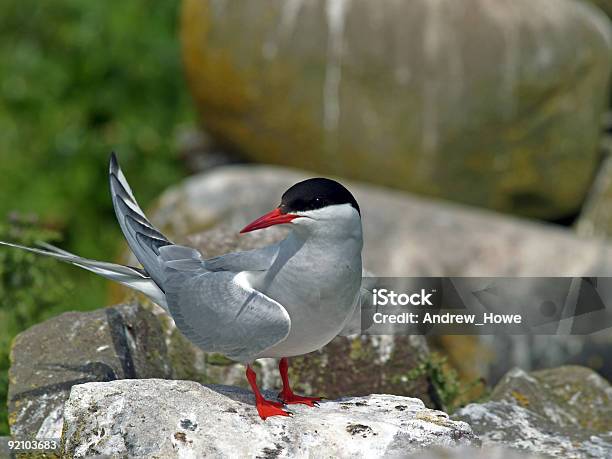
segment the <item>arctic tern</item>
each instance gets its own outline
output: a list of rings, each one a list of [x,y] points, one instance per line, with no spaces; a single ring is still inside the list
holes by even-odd
[[[173,243],[151,224],[140,208],[113,152],[110,160],[109,175],[112,200],[118,222],[131,250],[143,267],[138,268],[83,258],[48,244],[42,244],[43,248],[33,248],[0,241],[0,244],[54,257],[93,272],[143,293],[170,314],[180,332],[206,352],[217,352],[246,365],[246,376],[255,396],[257,410],[261,418],[291,415],[282,405],[298,403],[313,406],[321,398],[296,395],[291,389],[288,378],[288,357],[310,353],[323,347],[342,331],[355,312],[361,290],[362,268],[361,250],[363,245],[360,207],[352,195],[341,183],[325,178],[312,178],[293,185],[282,196],[278,207],[246,226],[241,234],[281,224],[290,225],[291,230],[285,239],[267,247],[205,259],[196,249]],[[279,367],[283,386],[279,396],[282,403],[265,399],[258,388],[252,362],[263,357],[280,358]]]

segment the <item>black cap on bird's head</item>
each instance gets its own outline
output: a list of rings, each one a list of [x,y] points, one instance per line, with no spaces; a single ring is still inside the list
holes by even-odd
[[[297,183],[289,188],[282,196],[280,206],[246,226],[240,233],[244,233],[271,226],[290,222],[294,219],[304,215],[297,214],[325,208],[330,206],[348,204],[360,214],[360,209],[358,203],[348,189],[341,184],[331,179],[325,178],[312,178]]]
[[[349,204],[360,213],[359,207],[353,195],[341,184],[333,180],[325,178],[311,178],[298,183],[289,188],[282,196],[280,208],[286,212],[296,212],[320,209],[332,205]]]

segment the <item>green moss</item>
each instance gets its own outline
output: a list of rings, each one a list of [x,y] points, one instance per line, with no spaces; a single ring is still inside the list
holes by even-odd
[[[225,366],[232,365],[236,363],[221,354],[207,354],[206,357],[206,363],[210,365]]]

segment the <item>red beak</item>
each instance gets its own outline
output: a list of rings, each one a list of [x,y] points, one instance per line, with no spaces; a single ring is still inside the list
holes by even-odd
[[[282,213],[280,209],[276,208],[252,222],[242,229],[239,233],[245,233],[275,225],[289,223],[294,219],[299,217],[299,215],[291,214],[286,214]]]

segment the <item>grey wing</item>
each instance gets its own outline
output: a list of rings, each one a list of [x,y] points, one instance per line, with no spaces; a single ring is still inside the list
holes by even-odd
[[[158,260],[160,248],[172,244],[164,235],[151,224],[138,204],[130,187],[119,165],[114,152],[110,158],[109,176],[112,201],[119,224],[131,250],[155,283],[161,286],[162,276],[162,269]]]
[[[198,259],[199,253],[192,249],[184,248],[185,252],[193,250],[194,257],[190,259],[177,260],[177,253],[169,254],[178,250],[180,246],[168,246],[160,249],[161,259],[168,258],[164,263],[164,288],[169,309],[178,329],[191,341],[207,352],[219,352],[236,361],[249,362],[255,359],[264,351],[285,339],[289,333],[291,325],[289,316],[284,307],[272,299],[250,287],[246,279],[246,273],[236,273],[225,271],[211,272],[204,267],[203,260]]]
[[[226,254],[204,260],[204,266],[211,271],[229,271],[233,272],[250,271],[261,271],[269,269],[272,265],[278,253],[279,248],[279,244],[274,244],[262,248],[253,250]]]

